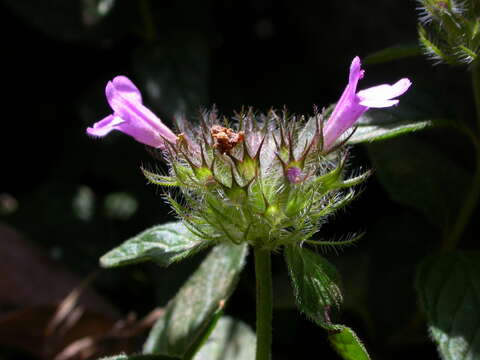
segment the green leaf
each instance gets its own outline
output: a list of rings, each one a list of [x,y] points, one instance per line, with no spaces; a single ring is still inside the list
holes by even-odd
[[[256,338],[255,334],[250,327],[242,322],[229,317],[222,317],[218,322],[214,330],[205,344],[193,358],[193,360],[255,360]]]
[[[190,346],[188,351],[183,357],[187,359],[192,359],[195,354],[204,346],[206,342],[210,337],[223,315],[223,309],[219,309],[215,314],[210,322],[206,328],[202,330],[202,331],[193,344]]]
[[[325,326],[329,321],[324,317],[326,312],[332,306],[339,306],[342,301],[342,296],[339,284],[340,278],[336,270],[327,260],[310,250],[295,245],[285,247],[285,256],[293,286],[297,305],[301,311],[309,318],[321,326]]]
[[[193,234],[184,226],[182,222],[170,222],[147,229],[138,235],[128,240],[118,247],[101,257],[100,262],[103,267],[113,267],[148,261],[153,261],[162,266],[167,266],[186,257],[191,255],[196,252],[205,247],[208,243]]]
[[[370,357],[366,349],[363,344],[355,333],[351,328],[341,325],[335,325],[333,330],[329,331],[328,339],[338,354],[345,360],[370,360]]]
[[[398,114],[391,111],[383,110],[370,110],[359,119],[356,124],[357,128],[347,143],[350,144],[354,144],[366,142],[371,142],[389,139],[403,134],[421,130],[431,127],[435,124],[439,124],[443,122],[441,119],[429,120],[404,119]]]
[[[379,343],[399,343],[407,340],[408,336],[416,336],[404,329],[409,329],[413,317],[417,310],[417,305],[415,290],[413,286],[417,266],[424,258],[438,247],[438,241],[441,234],[430,225],[425,218],[408,209],[396,206],[395,211],[383,209],[372,215],[372,221],[364,226],[369,229],[364,240],[368,242],[369,268],[368,281],[364,285],[367,293],[365,298],[366,312],[370,318],[372,331],[377,329],[377,333],[372,333]],[[350,272],[354,271],[355,265],[353,263]],[[351,289],[345,288],[345,293]]]
[[[421,48],[416,44],[410,44],[406,45],[397,45],[386,48],[376,52],[369,55],[362,60],[365,65],[370,65],[389,62],[396,60],[422,55]]]
[[[165,315],[157,321],[144,346],[144,353],[158,353],[170,356],[182,356],[187,353],[205,331],[217,312],[223,308],[226,301],[235,288],[239,275],[244,265],[247,249],[247,244],[237,245],[222,243],[214,248],[200,266],[179,291],[172,301],[167,305]]]
[[[434,341],[437,345],[442,359],[447,360],[474,360],[480,358],[480,311],[480,251],[432,255],[418,267],[416,286],[421,305],[427,316],[429,330]]]
[[[389,142],[371,144],[367,147],[373,166],[380,181],[389,194],[392,200],[417,209],[423,212],[432,224],[444,226],[455,217],[464,196],[465,190],[469,188],[470,176],[466,171],[438,148],[417,137],[408,136],[387,141]]]
[[[333,347],[342,358],[346,360],[366,360],[370,359],[368,353],[363,345],[352,329],[342,325],[332,324],[329,318],[329,311],[332,306],[339,306],[342,301],[342,297],[339,284],[339,275],[334,267],[322,257],[315,253],[307,249],[297,246],[285,247],[285,255],[294,290],[297,305],[301,311],[318,324],[328,331],[328,337]]]

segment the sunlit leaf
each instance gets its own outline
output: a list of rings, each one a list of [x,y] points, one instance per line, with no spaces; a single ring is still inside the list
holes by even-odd
[[[255,334],[250,327],[242,322],[229,317],[222,317],[217,324],[214,330],[198,353],[193,358],[193,360],[255,360],[256,340]]]
[[[345,360],[370,360],[370,357],[368,353],[363,344],[355,333],[351,328],[341,325],[335,325],[335,329],[330,331],[328,337],[330,342],[334,348],[337,353]]]
[[[167,266],[174,262],[178,261],[198,251],[209,244],[204,241],[193,234],[180,222],[170,222],[147,229],[138,235],[128,240],[118,247],[101,257],[100,262],[103,267],[112,267],[147,261],[153,261],[161,266]]]
[[[402,119],[389,112],[383,111],[369,111],[358,120],[356,124],[357,127],[355,131],[348,141],[348,144],[354,144],[366,142],[371,142],[389,139],[397,136],[411,132],[422,130],[433,126],[434,122],[433,120],[423,120],[419,121],[415,120]]]
[[[224,243],[216,246],[210,253],[197,270],[189,279],[167,306],[165,315],[157,321],[144,346],[144,353],[154,353],[165,354],[169,356],[182,356],[188,352],[209,325],[217,312],[223,308],[226,301],[234,289],[244,264],[247,251],[247,244],[237,245]]]

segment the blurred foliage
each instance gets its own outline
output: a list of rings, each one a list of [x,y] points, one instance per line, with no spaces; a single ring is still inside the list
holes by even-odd
[[[355,55],[365,56],[396,44],[416,42],[417,35],[415,3],[366,1],[322,2],[310,0],[213,1],[85,0],[66,1],[2,0],[0,28],[4,36],[2,59],[4,88],[10,93],[4,108],[1,143],[3,186],[0,190],[0,220],[22,232],[52,258],[83,277],[97,269],[99,256],[147,228],[174,219],[161,197],[162,190],[147,185],[139,166],[165,171],[161,162],[151,157],[143,146],[117,133],[99,141],[87,137],[84,129],[110,112],[103,93],[106,82],[118,73],[131,77],[145,93],[145,102],[171,126],[175,116],[185,112],[194,120],[199,107],[215,104],[226,116],[243,105],[252,105],[262,110],[285,105],[293,112],[312,113],[312,104],[327,106],[338,99],[346,80],[348,64]],[[338,315],[358,332],[374,358],[402,359],[413,352],[424,359],[437,359],[434,345],[429,342],[423,325],[415,326],[415,297],[412,283],[415,266],[433,248],[438,248],[468,184],[472,149],[465,136],[448,126],[409,137],[352,149],[351,167],[375,168],[378,176],[368,182],[360,199],[323,229],[327,235],[364,230],[368,233],[356,248],[346,248],[341,256],[327,254],[327,259],[337,265],[344,280],[345,313]],[[434,68],[422,57],[407,57],[416,51],[401,46],[396,54],[382,54],[382,60],[404,59],[365,67],[371,84],[395,81],[402,76],[412,78],[414,86],[409,96],[427,108],[421,111],[431,117],[415,117],[415,121],[447,118],[468,124],[473,122],[473,108],[466,74],[458,69]],[[94,281],[95,289],[123,312],[134,311],[142,315],[171,298],[203,255],[161,271],[149,264],[113,271],[103,271]],[[292,310],[293,302],[288,291],[276,291],[280,307],[274,315],[274,359],[288,359],[300,354],[294,348],[326,358],[335,356],[320,330]],[[253,326],[254,290],[253,272],[246,270],[227,312]],[[290,286],[281,259],[273,259],[275,281],[282,286]],[[0,359],[26,358],[13,346],[0,349]],[[478,226],[474,223],[466,233],[465,246],[474,248]],[[22,307],[0,299],[1,310]]]
[[[449,360],[458,359],[477,359],[480,355],[480,344],[477,336],[478,328],[478,311],[480,296],[480,281],[479,252],[457,252],[449,254],[436,254],[429,257],[423,262],[419,268],[416,284],[422,306],[428,318],[430,335],[438,347],[443,359]]]

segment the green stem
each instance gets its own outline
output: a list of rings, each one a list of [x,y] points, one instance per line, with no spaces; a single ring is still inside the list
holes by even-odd
[[[443,245],[443,250],[450,251],[456,248],[466,228],[477,205],[480,195],[480,148],[477,140],[475,152],[476,160],[475,172],[474,174],[469,192],[462,207],[455,223],[449,237],[447,237]],[[476,108],[477,130],[477,139],[480,137],[480,65],[475,63],[472,68],[471,77],[472,75],[472,83]]]
[[[256,246],[254,248],[256,283],[256,333],[257,337],[256,360],[271,360],[272,329],[273,297],[272,290],[271,261],[271,252]]]

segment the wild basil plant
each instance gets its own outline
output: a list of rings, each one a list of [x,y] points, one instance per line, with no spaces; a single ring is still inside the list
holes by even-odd
[[[229,119],[220,117],[215,109],[203,112],[198,122],[180,119],[176,130],[170,129],[142,103],[141,93],[126,76],[117,76],[106,85],[106,96],[113,113],[86,130],[92,136],[102,137],[116,129],[159,152],[168,166],[168,173],[154,173],[143,169],[147,180],[165,189],[165,198],[177,215],[178,222],[162,224],[147,230],[102,257],[101,263],[107,267],[151,260],[164,267],[209,247],[213,247],[210,254],[166,308],[166,312],[153,329],[142,352],[184,359],[208,357],[202,345],[213,330],[242,270],[248,249],[253,249],[256,275],[256,340],[246,345],[244,358],[266,360],[271,358],[272,326],[272,295],[271,256],[283,254],[291,279],[299,310],[327,331],[330,341],[339,354],[346,359],[369,359],[367,351],[350,328],[332,323],[330,311],[341,306],[342,298],[338,272],[317,250],[323,246],[340,247],[356,240],[330,241],[319,238],[322,226],[331,215],[355,199],[355,187],[367,178],[371,172],[347,171],[348,143],[355,138],[355,122],[370,108],[385,108],[399,104],[398,98],[409,89],[411,82],[405,77],[392,85],[384,84],[357,91],[358,82],[365,76],[358,56],[352,60],[347,86],[331,112],[315,110],[313,116],[300,116],[274,110],[264,114],[251,109],[241,110]]]

